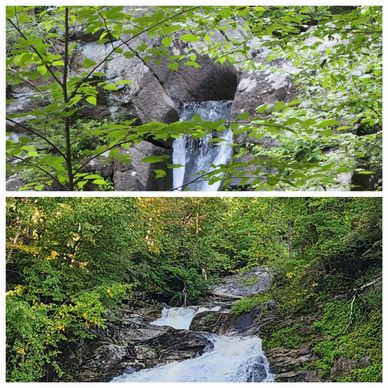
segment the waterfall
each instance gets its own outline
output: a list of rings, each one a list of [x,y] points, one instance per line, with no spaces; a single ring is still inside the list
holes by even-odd
[[[185,308],[164,308],[162,312],[162,317],[152,322],[152,324],[159,326],[170,326],[177,329],[189,329],[192,320],[194,316],[202,312],[209,311],[219,311],[221,306],[217,306],[209,309],[204,307],[194,306]]]
[[[232,149],[233,135],[232,130],[228,129],[221,133],[217,132],[210,133],[200,139],[194,139],[188,135],[183,135],[174,141],[173,146],[173,164],[179,164],[185,166],[173,169],[173,187],[180,191],[182,186],[192,182],[184,188],[195,191],[217,191],[221,184],[221,180],[210,185],[205,179],[194,180],[202,174],[213,170],[212,166],[216,166],[228,163],[232,156]],[[198,115],[205,121],[230,120],[231,101],[205,101],[201,102],[187,102],[183,103],[180,111],[180,121],[191,121],[194,115]],[[217,144],[211,141],[215,137],[224,140]]]
[[[271,382],[275,379],[270,372],[269,363],[262,349],[261,338],[252,336],[222,335],[206,334],[213,345],[201,355],[195,358],[170,363],[156,367],[132,373],[126,373],[113,379],[113,382],[227,382]],[[217,311],[221,308],[218,306],[212,309],[201,307],[175,308],[167,308],[163,310],[162,317],[152,323],[156,325],[166,325],[181,329],[187,329],[195,315],[203,311]]]

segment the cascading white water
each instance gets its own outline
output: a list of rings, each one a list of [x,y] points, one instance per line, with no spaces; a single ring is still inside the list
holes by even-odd
[[[221,184],[221,180],[210,185],[206,179],[199,178],[202,174],[213,170],[212,166],[217,166],[228,163],[232,156],[232,149],[233,135],[231,130],[228,129],[221,133],[217,132],[213,134],[209,134],[200,139],[194,139],[187,135],[183,135],[174,141],[173,146],[173,163],[185,166],[173,169],[173,188],[181,191],[183,184],[185,189],[196,191],[217,191]],[[183,103],[180,113],[180,121],[191,121],[194,115],[199,115],[204,121],[209,121],[230,120],[230,115],[231,101],[205,101],[201,102],[189,102]],[[224,140],[216,144],[210,141],[215,137]]]
[[[257,337],[243,337],[235,335],[224,335],[220,336],[211,334],[207,335],[213,346],[207,350],[199,357],[171,363],[157,367],[119,376],[111,381],[116,382],[233,382],[271,382],[275,379],[270,372],[268,360],[262,350],[261,339]],[[164,309],[161,318],[152,323],[158,325],[167,325],[177,328],[188,328],[194,316],[202,311],[220,309],[217,307],[212,309],[197,307],[189,307],[187,308],[174,308]]]
[[[204,307],[194,306],[185,308],[164,308],[162,311],[162,317],[150,323],[154,325],[161,326],[170,326],[177,329],[189,329],[192,320],[196,314],[207,311],[219,311],[221,306],[217,306],[209,309]]]

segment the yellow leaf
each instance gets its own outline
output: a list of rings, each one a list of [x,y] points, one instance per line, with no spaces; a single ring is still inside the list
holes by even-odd
[[[19,348],[17,349],[17,353],[24,356],[24,354],[25,356],[27,352],[26,351],[22,346],[21,348]]]

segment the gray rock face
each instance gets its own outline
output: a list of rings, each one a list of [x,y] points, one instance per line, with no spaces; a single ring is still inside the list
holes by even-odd
[[[369,357],[366,356],[359,359],[354,359],[347,357],[341,357],[336,360],[331,370],[330,374],[331,378],[336,378],[345,375],[353,370],[361,368],[365,368],[370,365],[371,361]]]
[[[17,191],[25,185],[25,182],[21,179],[15,174],[7,179],[6,184],[6,190],[9,191]]]
[[[258,293],[261,293],[269,289],[273,280],[273,275],[268,267],[258,267],[252,268],[242,273],[234,275],[224,278],[223,282],[213,288],[212,293],[216,296],[232,299],[239,299],[246,296],[254,295]]]
[[[153,170],[158,169],[165,169],[166,167],[164,163],[146,163],[141,160],[149,156],[157,156],[166,155],[169,151],[164,148],[156,146],[151,143],[146,141],[143,141],[126,150],[128,151],[122,150],[122,153],[128,153],[131,159],[130,164],[120,163],[115,162],[114,165],[113,179],[115,190],[120,191],[162,190],[168,190],[171,186],[168,175],[165,179],[156,179]]]
[[[300,348],[302,349],[290,349],[278,347],[266,351],[267,357],[271,366],[275,373],[277,382],[293,382],[316,381],[321,381],[318,371],[308,370],[301,370],[306,363],[316,360],[317,357],[308,349]]]

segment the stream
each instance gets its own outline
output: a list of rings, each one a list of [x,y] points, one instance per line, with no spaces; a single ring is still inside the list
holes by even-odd
[[[268,361],[262,349],[261,338],[252,336],[226,335],[218,335],[207,333],[202,333],[210,340],[211,344],[201,356],[131,373],[126,373],[113,379],[113,382],[230,382],[273,382],[275,377],[271,374]],[[163,309],[161,317],[151,323],[158,326],[170,326],[177,329],[188,329],[195,315],[205,311],[218,311],[220,306],[209,308],[197,306]]]
[[[232,154],[233,133],[229,128],[222,133],[214,131],[200,139],[194,139],[188,135],[183,135],[173,141],[173,163],[185,166],[173,169],[173,188],[180,191],[183,185],[185,189],[196,191],[217,191],[221,185],[221,180],[209,185],[207,180],[200,178],[201,174],[209,172],[213,170],[215,166],[226,164],[230,161]],[[191,121],[194,115],[199,115],[203,120],[210,121],[229,120],[232,101],[208,101],[196,102],[184,102],[180,111],[180,121]],[[217,144],[211,141],[215,138],[224,139]]]

